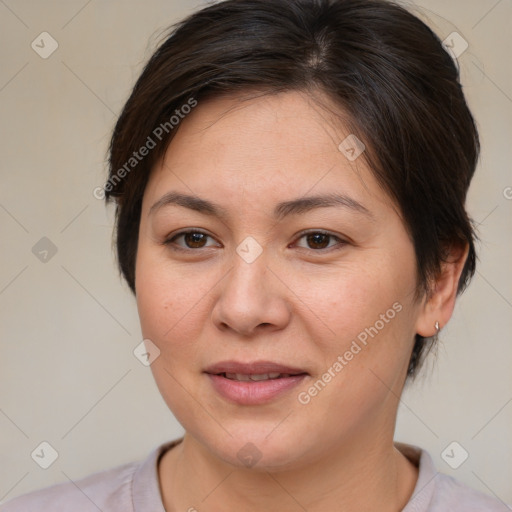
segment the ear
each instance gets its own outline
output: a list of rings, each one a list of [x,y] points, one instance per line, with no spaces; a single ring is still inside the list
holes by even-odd
[[[448,251],[448,255],[442,263],[440,273],[431,284],[429,294],[425,296],[421,310],[416,323],[416,333],[424,337],[430,337],[437,334],[436,323],[439,322],[439,328],[445,327],[452,315],[456,299],[459,280],[468,255],[469,245],[464,246],[451,246]]]

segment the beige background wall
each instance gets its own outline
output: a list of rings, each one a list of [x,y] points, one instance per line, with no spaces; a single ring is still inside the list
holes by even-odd
[[[161,398],[149,372],[131,353],[141,339],[134,299],[116,275],[111,249],[112,214],[91,192],[104,181],[106,147],[111,128],[161,30],[202,4],[197,1],[160,0],[132,1],[110,0],[0,0],[0,121],[1,125],[0,188],[1,263],[0,268],[0,502],[42,486],[79,478],[91,472],[141,458],[160,443],[183,433]],[[464,89],[481,131],[483,148],[482,159],[469,196],[469,212],[478,223],[481,240],[479,270],[470,288],[460,300],[453,320],[443,332],[437,364],[403,395],[396,438],[429,449],[439,470],[512,504],[512,342],[512,175],[511,171],[512,99],[512,3],[506,0],[421,0],[411,7],[428,21],[443,39],[456,30],[470,45],[459,58]],[[30,456],[43,440],[48,442],[58,451],[58,459],[45,471]],[[45,60],[31,48],[31,42],[44,30],[58,42],[58,49]],[[451,469],[440,454],[455,440],[470,454],[458,469]],[[51,50],[48,38],[39,52]]]

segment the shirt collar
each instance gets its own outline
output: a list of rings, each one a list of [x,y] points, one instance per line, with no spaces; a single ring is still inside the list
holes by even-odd
[[[159,483],[158,468],[158,464],[161,457],[164,453],[182,441],[182,438],[160,445],[154,449],[146,459],[138,468],[133,476],[132,485],[132,499],[134,512],[146,512],[149,510],[152,512],[166,512],[164,506]]]
[[[416,446],[403,443],[395,442],[394,445],[403,455],[419,468],[418,477],[416,484],[411,497],[402,512],[424,512],[428,510],[434,494],[437,481],[436,477],[439,474],[435,467],[434,463],[428,452]]]
[[[154,449],[150,454],[140,465],[134,474],[132,482],[132,499],[134,512],[146,512],[150,510],[154,512],[165,512],[159,483],[158,464],[161,457],[165,452],[180,443],[183,437],[161,445]],[[402,512],[422,512],[427,511],[435,491],[437,471],[430,455],[425,450],[413,445],[395,442],[395,447],[415,465],[419,468],[418,479],[410,499]]]

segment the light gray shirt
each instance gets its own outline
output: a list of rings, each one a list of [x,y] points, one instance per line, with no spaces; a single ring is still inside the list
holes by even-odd
[[[14,498],[0,507],[0,512],[165,512],[159,487],[158,464],[160,456],[182,440],[179,439],[159,446],[142,462],[133,462],[111,469],[95,473],[74,482],[61,483]],[[396,447],[419,468],[418,479],[412,496],[402,512],[503,512],[511,510],[503,502],[470,488],[451,477],[437,472],[431,457],[426,451],[414,446],[395,442]]]

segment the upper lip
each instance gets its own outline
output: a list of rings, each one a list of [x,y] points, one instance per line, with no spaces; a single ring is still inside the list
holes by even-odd
[[[276,373],[296,375],[308,373],[302,369],[281,364],[269,361],[257,361],[246,363],[234,361],[223,361],[207,367],[204,371],[210,374],[232,373],[246,375],[257,375],[269,373]]]

